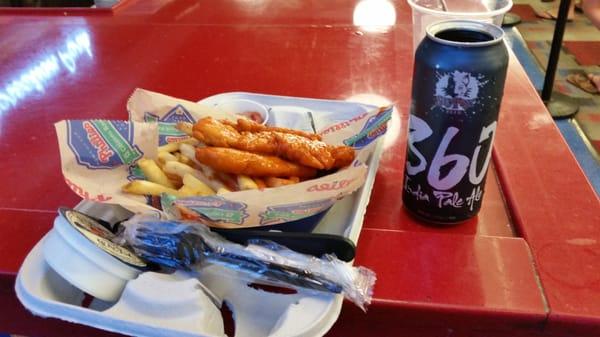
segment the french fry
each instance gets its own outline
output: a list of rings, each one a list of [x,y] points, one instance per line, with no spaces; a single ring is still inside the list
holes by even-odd
[[[165,162],[164,169],[165,173],[179,176],[179,177],[183,178],[186,173],[193,174],[198,173],[198,171],[191,167],[178,161],[170,161],[166,163]]]
[[[217,195],[220,195],[231,192],[230,190],[224,187],[217,189]]]
[[[245,190],[258,189],[258,186],[255,181],[251,178],[245,175],[238,175],[237,177],[237,181],[239,190]]]
[[[179,122],[176,124],[176,128],[180,131],[183,132],[189,136],[193,136],[193,124],[191,123],[183,122]]]
[[[210,195],[214,195],[215,191],[213,190],[207,185],[199,179],[189,173],[188,173],[183,176],[183,182],[184,186],[193,191],[195,195],[204,196]]]
[[[216,191],[220,189],[225,187],[222,181],[216,178],[218,174],[212,168],[197,161],[195,155],[195,147],[189,144],[182,143],[180,146],[180,150],[181,154],[187,157],[194,162],[195,166],[199,168],[203,172],[199,173],[205,178],[202,178],[195,174],[195,176],[201,180],[209,186]]]
[[[239,186],[238,185],[237,176],[232,174],[225,173],[217,171],[214,171],[214,175],[212,177],[217,180],[221,182],[225,188],[231,191],[236,191],[240,190]]]
[[[202,172],[199,172],[199,174],[195,174],[194,176],[199,179],[210,187],[214,190],[216,191],[222,188],[228,189],[225,184],[213,175],[214,176],[209,176],[205,173],[206,171]]]
[[[180,143],[178,142],[172,142],[158,147],[158,152],[174,152],[179,150]]]
[[[224,187],[223,183],[215,179],[211,179],[207,177],[204,173],[199,170],[193,168],[180,162],[171,161],[166,163],[163,169],[167,173],[176,175],[182,178],[187,174],[190,174],[208,186],[214,191]]]
[[[277,187],[289,185],[299,182],[299,178],[297,177],[293,177],[289,179],[280,178],[272,177],[268,177],[264,179],[265,183],[268,187]]]
[[[194,146],[204,146],[204,144],[201,144],[199,140],[195,138],[190,138],[185,140],[184,140],[180,143],[184,144],[188,144]]]
[[[128,183],[122,187],[123,191],[128,193],[142,195],[146,195],[159,196],[163,193],[173,194],[174,195],[179,196],[179,192],[175,189],[163,186],[163,185],[148,181],[142,180],[135,180]]]
[[[174,186],[174,188],[180,188],[183,184],[182,177],[179,176],[175,174],[167,173],[165,171],[165,174]]]
[[[179,195],[179,197],[189,197],[196,196],[196,192],[190,187],[184,184],[178,191]]]
[[[170,179],[171,183],[175,186],[173,187],[177,189],[183,186],[183,182],[180,180],[174,180]]]
[[[158,157],[159,164],[163,164],[163,165],[168,161],[177,161],[177,157],[176,157],[172,154],[168,152],[166,152],[162,151],[164,152],[159,152],[157,157]]]
[[[195,165],[195,163],[188,157],[182,154],[180,154],[179,159],[180,162],[187,165],[191,167],[194,167]]]
[[[253,179],[258,187],[261,190],[266,188],[267,186],[265,182],[262,178],[253,178]]]
[[[142,158],[137,163],[140,168],[144,174],[145,177],[150,181],[170,188],[174,188],[174,185],[170,182],[168,178],[165,174],[156,163],[155,161],[150,159]]]
[[[188,122],[179,122],[176,124],[176,128],[180,131],[191,137],[190,139],[185,139],[187,140],[182,141],[182,143],[190,144],[191,145],[196,146],[200,144],[199,140],[193,137],[193,124]]]
[[[193,161],[198,165],[202,165],[201,163],[196,160],[195,153],[195,148],[193,145],[182,143],[184,144],[180,144],[180,148],[179,149],[182,155],[186,156],[188,158]]]

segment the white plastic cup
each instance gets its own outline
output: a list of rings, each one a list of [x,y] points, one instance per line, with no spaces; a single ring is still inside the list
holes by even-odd
[[[505,13],[509,11],[513,5],[512,0],[406,0],[412,9],[413,35],[413,51],[416,51],[419,44],[424,37],[427,26],[435,22],[453,19],[462,19],[482,21],[494,24],[500,27]]]

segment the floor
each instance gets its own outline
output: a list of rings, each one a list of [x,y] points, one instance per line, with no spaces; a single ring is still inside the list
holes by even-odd
[[[588,19],[581,13],[576,13],[574,20],[567,24],[554,89],[559,92],[573,98],[580,107],[579,111],[574,118],[569,119],[557,120],[557,125],[565,138],[598,195],[600,194],[600,95],[593,95],[586,93],[567,82],[565,77],[571,72],[587,72],[600,73],[600,31],[590,23]],[[515,53],[536,88],[541,91],[543,84],[547,59],[554,29],[554,21],[541,19],[536,16],[534,12],[558,6],[558,0],[551,2],[542,2],[538,0],[516,0],[512,12],[521,16],[523,22],[512,28],[505,28],[507,41]]]

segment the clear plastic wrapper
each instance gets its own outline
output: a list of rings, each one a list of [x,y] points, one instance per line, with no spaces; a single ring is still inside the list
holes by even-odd
[[[348,299],[364,310],[371,300],[376,277],[374,272],[364,267],[354,267],[338,259],[333,255],[318,257],[299,253],[271,241],[259,240],[252,240],[245,246],[228,241],[219,235],[210,231],[208,227],[198,222],[180,221],[166,221],[138,215],[124,223],[123,239],[134,249],[137,254],[146,260],[168,268],[188,270],[201,268],[204,263],[220,264],[256,278],[256,282],[285,287],[332,293],[341,293]]]

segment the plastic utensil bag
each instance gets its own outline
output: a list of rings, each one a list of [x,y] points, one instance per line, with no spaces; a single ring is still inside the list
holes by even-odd
[[[333,255],[318,257],[299,253],[271,241],[259,240],[250,240],[246,246],[231,242],[213,232],[206,226],[198,222],[170,220],[166,221],[147,216],[138,215],[125,222],[121,239],[131,246],[138,255],[146,260],[167,268],[187,270],[200,269],[207,263],[219,264],[252,277],[255,282],[278,286],[332,293],[341,293],[348,299],[364,310],[371,300],[376,276],[374,272],[364,267],[354,267],[338,259]]]

